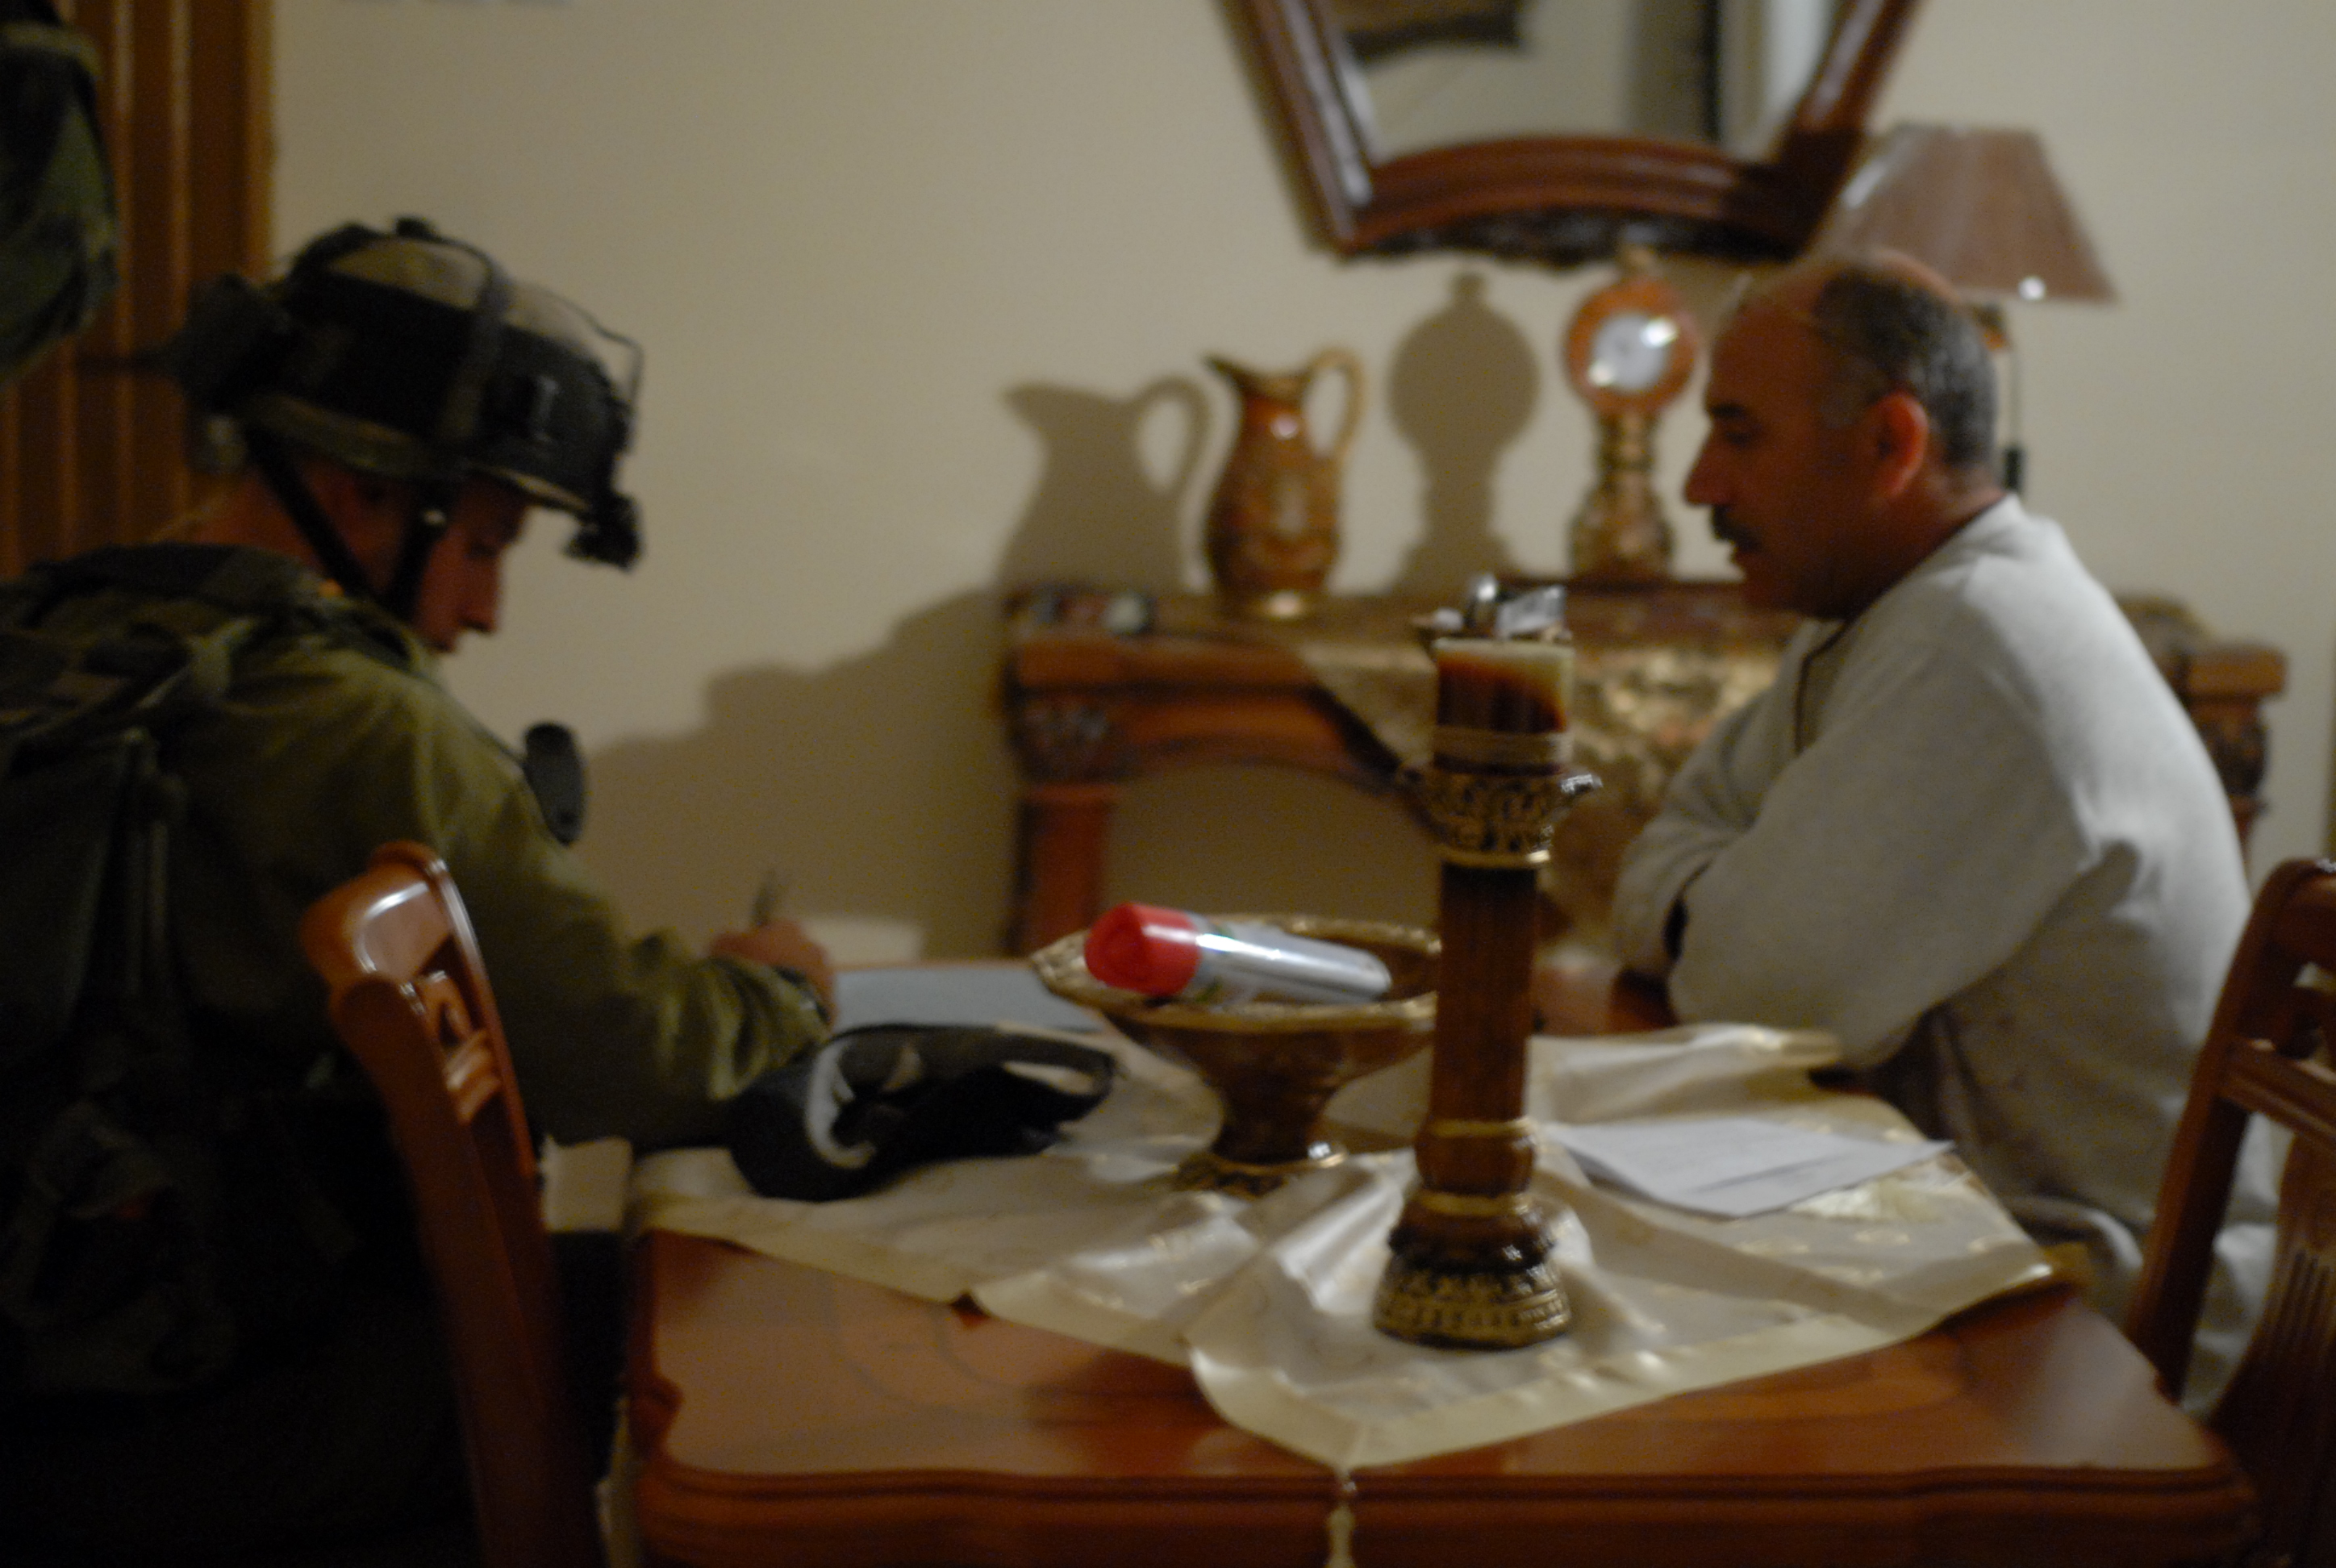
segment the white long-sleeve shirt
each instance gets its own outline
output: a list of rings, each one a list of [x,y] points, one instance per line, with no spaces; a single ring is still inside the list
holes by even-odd
[[[1662,809],[1625,857],[1614,906],[1615,932],[1627,964],[1667,979],[1679,1017],[1823,1027],[1840,1037],[1845,1061],[1967,1162],[2024,1222],[2051,1240],[2085,1240],[2102,1277],[2097,1299],[2115,1311],[2129,1287],[2195,1058],[2248,910],[2248,889],[2224,794],[2195,730],[2109,594],[2085,571],[2059,528],[2008,499],[1975,519],[1851,623],[1811,622],[1795,634],[1772,689],[1722,721],[1672,781]],[[2248,1315],[2245,1260],[2240,1282],[2209,1308],[2227,1329]],[[2269,1213],[2260,1155],[2241,1193],[2242,1218]],[[1664,940],[1676,905],[1685,919],[1675,959]],[[2201,1355],[2199,1382],[2217,1379],[2217,1351]]]

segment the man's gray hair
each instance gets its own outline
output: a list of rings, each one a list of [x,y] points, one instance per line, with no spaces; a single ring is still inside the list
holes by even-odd
[[[1909,393],[1926,412],[1935,445],[1948,469],[1961,472],[1992,463],[1996,422],[1996,384],[1992,362],[1977,321],[1964,305],[1886,266],[1852,262],[1831,274],[1820,285],[1808,309],[1809,324],[1835,360],[1819,411],[1828,425],[1845,426],[1880,398],[1895,390]]]

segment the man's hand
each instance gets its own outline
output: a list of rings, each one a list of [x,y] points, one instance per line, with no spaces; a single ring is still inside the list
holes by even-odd
[[[794,921],[780,916],[745,930],[725,932],[713,938],[708,948],[715,953],[736,958],[801,975],[815,991],[823,1008],[833,1016],[834,968],[825,950]]]

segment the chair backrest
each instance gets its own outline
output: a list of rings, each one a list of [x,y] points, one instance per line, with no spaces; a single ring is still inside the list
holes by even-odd
[[[455,1368],[481,1547],[490,1568],[586,1568],[603,1560],[589,1471],[565,1380],[556,1277],[541,1215],[533,1154],[501,1027],[465,911],[443,863],[423,845],[394,842],[376,851],[366,872],[316,902],[301,924],[302,947],[329,989],[331,1020],[381,1095],[408,1181]]]
[[[2251,1558],[2302,1567],[2336,1562],[2336,1071],[2329,1065],[2336,1037],[2336,861],[2289,860],[2267,878],[2235,957],[2200,1058],[2163,1184],[2140,1282],[2127,1319],[2127,1332],[2175,1394],[2182,1388],[2218,1232],[2226,1213],[2243,1138],[2253,1115],[2265,1116],[2294,1135],[2280,1194],[2272,1276],[2262,1314],[2210,1423],[2226,1440],[2260,1493],[2263,1533]],[[2325,1516],[2319,1506],[2323,1490],[2331,1495]]]

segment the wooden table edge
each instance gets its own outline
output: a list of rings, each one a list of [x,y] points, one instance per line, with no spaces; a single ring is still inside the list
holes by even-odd
[[[1463,1524],[1482,1545],[1475,1561],[1598,1562],[1628,1558],[1660,1568],[1716,1561],[1784,1568],[1804,1557],[1811,1529],[1841,1544],[1840,1564],[1899,1563],[1910,1540],[1927,1556],[1974,1554],[1991,1563],[2171,1563],[2220,1557],[2245,1539],[2253,1491],[2220,1440],[2202,1431],[2208,1460],[2194,1468],[2125,1473],[1990,1466],[1947,1469],[1923,1475],[1833,1477],[1813,1493],[1807,1476],[1720,1473],[1690,1477],[1601,1475],[1538,1476],[1529,1495],[1504,1476],[1433,1474],[1434,1460],[1357,1473],[1356,1526],[1388,1562],[1426,1561]],[[1180,1558],[1223,1567],[1317,1561],[1336,1480],[1326,1467],[1317,1475],[1037,1476],[964,1469],[776,1476],[723,1472],[675,1460],[662,1449],[683,1396],[655,1367],[654,1274],[660,1251],[714,1246],[759,1257],[732,1243],[676,1232],[649,1232],[637,1251],[629,1381],[637,1516],[655,1560],[715,1567],[772,1559],[738,1544],[752,1538],[793,1542],[788,1560],[946,1562],[1017,1567],[1081,1563],[1097,1534],[1176,1533]],[[2065,1286],[1978,1304],[1933,1330],[1952,1335],[2024,1300],[2060,1300],[2083,1311]],[[2034,1540],[2032,1558],[2005,1535],[2008,1518],[2017,1538]],[[1666,1549],[1649,1556],[1648,1534],[1659,1525]],[[812,1548],[822,1540],[836,1547],[832,1560]]]

